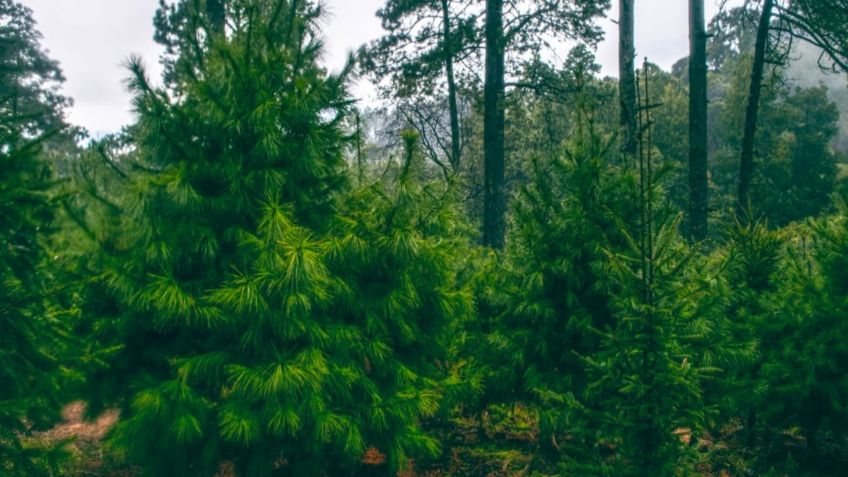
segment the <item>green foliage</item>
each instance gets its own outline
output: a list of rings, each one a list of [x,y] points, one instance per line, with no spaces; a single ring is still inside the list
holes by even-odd
[[[738,222],[730,229],[726,245],[716,253],[724,268],[719,276],[725,287],[720,303],[727,319],[725,348],[738,350],[735,362],[721,364],[727,371],[711,388],[715,393],[714,400],[720,407],[722,422],[738,418],[750,427],[762,398],[762,388],[759,373],[762,363],[762,357],[759,353],[763,326],[763,315],[768,307],[770,298],[780,284],[779,274],[784,243],[777,233],[770,230],[763,222],[751,221],[746,223]]]
[[[724,9],[711,20],[708,27],[708,32],[711,36],[708,46],[708,60],[712,69],[716,71],[722,71],[738,62],[747,54],[753,51],[755,45],[756,27],[760,12],[755,4],[745,4],[739,7]]]
[[[38,31],[30,9],[13,0],[0,0],[0,75],[2,75],[3,87],[0,91],[0,99],[3,103],[4,110],[12,113],[13,118],[5,118],[4,124],[8,127],[14,126],[19,129],[20,133],[30,138],[47,132],[56,132],[65,126],[62,116],[64,108],[71,102],[57,91],[64,80],[62,72],[57,62],[49,58],[40,45],[41,35]]]
[[[49,201],[50,169],[41,152],[42,145],[63,126],[61,109],[67,102],[54,91],[62,77],[57,65],[42,51],[30,10],[15,2],[4,0],[0,2],[0,330],[0,418],[0,474],[15,476],[53,475],[64,455],[60,445],[52,447],[34,440],[32,432],[45,429],[57,416],[67,370],[59,365],[68,347],[64,317],[56,296],[57,284],[45,248],[46,235],[52,224],[52,211]]]
[[[790,117],[793,124],[791,131],[794,137],[793,151],[790,169],[792,178],[790,192],[793,201],[792,210],[796,215],[785,218],[789,222],[816,215],[830,207],[837,173],[835,157],[829,143],[836,134],[839,114],[835,104],[828,100],[826,87],[822,86],[803,90],[798,89],[787,100],[787,106],[790,110]]]
[[[762,412],[765,423],[770,429],[798,429],[804,441],[805,452],[794,456],[811,475],[826,475],[844,467],[847,460],[843,446],[848,418],[844,405],[848,392],[843,371],[848,353],[845,346],[846,286],[845,271],[848,266],[848,229],[846,225],[846,210],[843,204],[838,215],[814,222],[809,230],[801,229],[793,236],[781,274],[785,277],[776,291],[774,301],[764,313],[762,336],[762,378],[766,393],[763,397]]]
[[[848,464],[848,346],[848,205],[833,206],[842,158],[833,148],[840,115],[824,87],[795,88],[786,69],[775,67],[763,90],[750,218],[731,220],[753,40],[754,3],[722,12],[711,24],[710,67],[711,195],[716,234],[703,243],[688,243],[678,232],[688,197],[686,59],[667,72],[646,62],[641,157],[627,164],[618,157],[616,81],[602,77],[591,48],[601,35],[595,21],[610,1],[504,0],[504,36],[494,43],[508,55],[511,84],[501,103],[506,117],[506,186],[515,192],[504,253],[471,245],[482,192],[479,61],[485,2],[388,0],[378,14],[388,32],[360,57],[369,73],[386,80],[384,96],[404,101],[389,118],[370,111],[364,128],[345,89],[352,62],[335,76],[320,67],[322,4],[308,0],[161,0],[154,22],[164,68],[163,87],[154,86],[137,59],[128,64],[138,122],[79,151],[62,118],[61,71],[41,48],[30,10],[10,0],[0,2],[0,360],[0,475],[49,475],[66,473],[64,442],[51,442],[40,432],[53,424],[60,404],[77,392],[77,374],[84,373],[89,413],[119,407],[121,417],[104,442],[110,463],[137,466],[149,476],[394,475],[412,473],[626,476],[740,475],[841,475]],[[817,24],[838,61],[843,13],[821,14],[845,1],[799,2],[778,9],[804,31]],[[560,66],[551,66],[541,52],[553,40],[581,40]],[[379,127],[392,130],[390,143],[363,144]],[[441,77],[454,69],[446,105],[442,104]],[[78,339],[84,351],[81,363],[73,353]]]
[[[61,332],[67,327],[60,321],[50,300],[51,278],[44,263],[43,228],[51,219],[45,190],[48,184],[45,164],[38,158],[40,139],[23,139],[19,125],[4,104],[0,104],[0,173],[0,241],[2,248],[0,255],[0,324],[3,330],[0,340],[0,379],[4,384],[0,390],[0,471],[14,475],[47,475],[47,469],[56,467],[55,457],[36,448],[25,438],[35,429],[42,429],[54,419],[58,410],[62,372],[56,357],[65,348]],[[42,460],[48,457],[47,466]]]
[[[837,132],[838,110],[828,98],[826,89],[822,86],[808,89],[798,88],[790,94],[779,90],[772,106],[768,108],[768,122],[762,133],[768,142],[768,154],[754,184],[754,202],[759,205],[756,210],[778,226],[818,215],[830,208],[836,181],[836,160],[830,144]]]
[[[381,81],[387,78],[391,80],[390,93],[399,97],[408,97],[423,93],[432,92],[434,87],[440,84],[448,61],[458,63],[472,56],[475,48],[479,48],[481,34],[476,23],[478,17],[460,2],[453,0],[437,2],[429,0],[388,0],[377,13],[386,34],[363,50],[360,57],[364,69]]]
[[[314,33],[320,10],[299,2],[227,1],[227,34],[203,27],[208,16],[189,2],[179,5],[160,35],[174,35],[191,45],[184,25],[201,25],[209,41],[194,45],[202,53],[177,49],[168,90],[152,89],[140,65],[134,62],[132,84],[141,121],[129,133],[130,145],[119,158],[94,154],[88,161],[102,161],[97,175],[111,174],[109,181],[83,181],[75,203],[67,208],[99,246],[83,258],[92,274],[83,306],[91,341],[90,399],[102,405],[120,404],[124,416],[109,438],[114,449],[153,475],[211,475],[226,459],[234,463],[240,475],[353,473],[371,448],[385,455],[389,469],[405,468],[408,458],[436,454],[438,444],[418,427],[419,421],[438,412],[442,394],[440,360],[444,355],[445,331],[451,320],[468,312],[467,298],[455,284],[452,254],[458,244],[449,191],[420,184],[416,138],[408,137],[404,162],[384,181],[349,190],[343,153],[349,141],[341,127],[348,106],[343,77],[328,76],[315,64],[321,50]]]
[[[696,460],[675,432],[683,428],[695,434],[706,425],[709,406],[702,401],[702,385],[716,369],[703,352],[705,346],[717,346],[723,332],[722,310],[714,310],[710,275],[703,276],[705,259],[689,249],[677,232],[680,219],[660,202],[661,192],[654,183],[640,182],[633,174],[610,164],[611,143],[592,133],[568,146],[564,157],[551,163],[537,161],[533,179],[516,202],[513,227],[500,281],[494,283],[489,300],[497,317],[481,354],[490,371],[487,387],[489,401],[529,403],[539,424],[539,442],[552,462],[560,461],[563,472],[584,475],[671,475],[691,467]]]
[[[611,81],[599,79],[600,67],[590,47],[581,44],[571,50],[561,67],[553,67],[537,56],[525,64],[518,84],[522,87],[509,96],[509,106],[512,113],[508,118],[509,135],[506,140],[517,150],[514,163],[523,180],[534,177],[531,168],[538,157],[552,158],[560,155],[564,145],[573,135],[579,124],[586,122],[586,115],[590,114],[592,123],[599,129],[605,130],[617,121],[608,106],[614,102],[616,92]]]
[[[771,226],[781,226],[826,212],[830,207],[837,177],[836,158],[831,144],[838,131],[839,113],[824,87],[790,89],[783,83],[785,74],[777,69],[764,87],[760,106],[761,122],[758,127],[756,139],[756,167],[752,193],[755,217],[763,217]],[[719,204],[727,204],[731,201],[738,174],[738,153],[741,142],[741,130],[744,118],[744,106],[748,84],[750,58],[743,55],[738,63],[731,64],[729,71],[715,75],[717,93],[715,130],[719,139],[711,174],[719,193]]]
[[[717,424],[735,422],[740,456],[751,469],[771,475],[778,472],[794,475],[836,475],[848,460],[844,452],[845,413],[843,404],[846,394],[841,368],[844,360],[842,320],[845,290],[839,287],[844,275],[845,233],[843,207],[839,215],[774,232],[761,223],[741,224],[732,229],[728,245],[720,254],[725,265],[723,276],[730,288],[725,305],[729,319],[730,344],[756,343],[756,355],[746,355],[708,388],[718,397],[724,392],[724,399],[714,399],[722,412]]]
[[[553,392],[564,394],[584,387],[586,382],[573,350],[579,353],[593,352],[598,343],[591,328],[602,327],[611,320],[607,295],[603,290],[607,278],[601,275],[598,264],[606,258],[599,238],[608,234],[616,219],[609,211],[630,209],[631,216],[635,216],[633,182],[617,179],[605,169],[604,145],[596,137],[593,142],[576,145],[564,158],[553,162],[535,161],[534,182],[525,188],[515,206],[514,225],[505,259],[502,282],[494,285],[500,292],[491,299],[504,313],[489,340],[493,358],[492,395],[522,400]],[[625,239],[617,234],[607,240],[622,243]]]
[[[677,231],[681,217],[661,208],[660,189],[653,176],[651,152],[643,152],[639,166],[638,199],[632,201],[638,206],[638,219],[629,221],[618,211],[613,212],[615,230],[626,240],[601,244],[605,259],[598,266],[608,281],[603,289],[607,292],[611,320],[594,329],[600,340],[594,353],[581,354],[589,379],[588,384],[576,397],[570,417],[581,424],[576,426],[578,454],[565,464],[586,473],[642,476],[675,475],[691,471],[696,460],[681,438],[681,432],[697,435],[704,425],[709,406],[703,402],[702,383],[710,369],[695,345],[710,339],[711,328],[721,325],[710,315],[704,315],[700,302],[714,292],[704,285],[704,268],[697,266],[697,250],[690,250]],[[649,132],[646,145],[650,147]]]

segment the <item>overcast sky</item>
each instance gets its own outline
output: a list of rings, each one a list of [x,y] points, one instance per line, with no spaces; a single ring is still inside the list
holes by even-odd
[[[151,76],[158,76],[160,72],[158,61],[160,50],[153,40],[152,18],[159,0],[18,0],[32,9],[39,28],[43,35],[43,44],[53,58],[60,62],[66,77],[65,94],[74,99],[74,106],[69,112],[69,122],[85,127],[95,136],[118,130],[123,125],[132,122],[129,98],[123,83],[127,75],[124,65],[131,54],[143,57]],[[688,54],[688,0],[638,0],[636,16],[636,45],[638,58],[645,57],[667,69],[678,59]],[[381,35],[381,28],[374,14],[385,0],[324,0],[330,12],[324,26],[327,65],[335,69],[344,63],[347,51]],[[607,33],[605,42],[598,48],[598,57],[605,75],[617,75],[617,37],[615,24],[608,18],[601,21]],[[708,19],[717,12],[720,0],[706,0]],[[360,85],[352,90],[361,97],[373,90],[366,85]],[[618,14],[615,7],[609,16],[614,19]]]

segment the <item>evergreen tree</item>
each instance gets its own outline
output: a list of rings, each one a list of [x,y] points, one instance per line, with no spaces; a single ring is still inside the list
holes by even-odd
[[[694,441],[707,420],[708,407],[702,402],[703,384],[715,366],[706,350],[719,354],[725,325],[712,300],[711,273],[704,276],[706,258],[689,249],[678,233],[680,217],[664,204],[649,154],[650,139],[641,138],[640,177],[611,165],[612,144],[590,134],[572,144],[564,158],[544,167],[539,163],[531,183],[517,201],[500,294],[495,295],[500,315],[490,336],[488,392],[507,401],[529,403],[541,425],[540,443],[554,461],[560,460],[563,472],[584,475],[669,475],[694,469],[695,458],[683,441],[682,431]]]
[[[485,47],[485,64],[483,94],[483,141],[484,171],[482,241],[484,245],[500,250],[504,248],[507,224],[506,216],[510,193],[505,181],[506,159],[505,141],[507,52],[539,51],[545,45],[544,36],[549,35],[563,39],[577,39],[593,45],[601,38],[601,33],[594,21],[609,8],[609,1],[589,1],[543,0],[531,3],[512,0],[485,0],[485,20],[482,28]]]
[[[630,221],[620,213],[628,209],[611,210],[615,231],[625,238],[623,244],[601,240],[599,246],[605,258],[597,264],[599,274],[608,278],[602,289],[608,294],[609,321],[592,329],[598,337],[598,346],[593,353],[578,354],[585,367],[588,383],[576,397],[562,400],[569,407],[566,416],[574,425],[578,439],[575,451],[567,458],[565,466],[585,474],[635,476],[669,476],[692,472],[695,461],[685,439],[695,439],[704,424],[706,409],[702,400],[702,383],[708,372],[697,342],[710,339],[709,330],[715,318],[703,314],[701,303],[709,291],[699,276],[704,270],[696,265],[697,251],[690,250],[679,234],[680,214],[673,214],[661,204],[662,190],[654,175],[650,109],[643,107],[639,117],[640,129],[638,191],[638,219]],[[643,101],[650,105],[646,70]]]
[[[844,452],[845,431],[848,425],[848,415],[844,404],[848,398],[848,389],[843,372],[848,355],[844,339],[847,307],[844,299],[848,291],[845,271],[848,266],[848,232],[844,197],[837,215],[814,222],[809,230],[801,229],[795,233],[780,272],[784,278],[763,315],[761,332],[762,368],[760,376],[764,390],[761,408],[766,426],[763,430],[767,443],[775,440],[775,434],[797,432],[803,441],[803,447],[794,449],[783,447],[777,453],[766,456],[766,466],[791,460],[800,463],[806,475],[836,475],[844,469],[848,458]]]
[[[767,153],[763,161],[767,166],[755,174],[752,195],[757,205],[752,211],[766,216],[773,225],[781,226],[810,217],[817,216],[831,207],[837,172],[836,158],[830,143],[836,135],[839,115],[835,105],[829,100],[823,87],[805,89],[797,88],[793,91],[775,90],[774,104],[761,106],[762,113],[770,122],[761,129],[762,143]]]
[[[447,101],[450,143],[443,148],[452,172],[458,172],[461,163],[462,143],[459,104],[460,90],[457,78],[458,63],[473,52],[478,41],[474,15],[462,8],[457,7],[456,2],[449,0],[434,2],[429,0],[403,1],[389,0],[377,13],[387,34],[363,50],[361,57],[364,68],[380,81],[389,76],[391,81],[389,97],[407,98],[438,93],[443,72],[446,89],[444,93]]]
[[[52,60],[42,48],[40,43],[41,35],[38,31],[30,9],[12,0],[0,0],[0,73],[2,77],[2,88],[0,94],[5,111],[9,112],[13,117],[8,117],[4,123],[10,127],[15,126],[25,137],[32,137],[49,132],[55,133],[66,127],[63,117],[63,109],[70,105],[70,100],[59,93],[59,88],[64,81],[64,76],[56,61]]]
[[[689,72],[689,199],[688,217],[690,238],[701,241],[707,237],[709,200],[708,193],[708,79],[707,38],[703,0],[689,0],[689,35],[690,39]]]
[[[592,330],[606,326],[612,319],[606,287],[607,280],[598,266],[605,258],[600,237],[623,244],[625,237],[606,235],[614,226],[616,218],[609,212],[629,210],[632,220],[636,217],[633,183],[614,176],[607,168],[609,146],[596,137],[572,146],[566,156],[551,163],[537,161],[532,183],[523,189],[515,205],[515,218],[501,280],[495,287],[500,291],[492,300],[502,311],[495,329],[488,339],[494,352],[487,358],[493,360],[489,394],[507,401],[548,401],[555,395],[560,400],[585,388],[588,380],[576,354],[591,354],[597,350],[598,341]],[[559,401],[542,407],[540,411],[543,417],[562,409]],[[552,418],[547,433],[565,432]]]
[[[817,215],[831,206],[836,177],[836,159],[830,144],[836,134],[839,115],[836,105],[827,98],[826,87],[798,89],[787,100],[787,107],[791,112],[793,126],[791,130],[794,136],[794,149],[791,162],[791,193],[793,205],[790,216],[786,218],[787,222]]]
[[[51,216],[51,209],[48,203],[49,170],[39,154],[42,139],[23,137],[20,118],[8,111],[6,101],[0,100],[0,242],[2,246],[0,258],[0,325],[3,331],[0,341],[0,378],[4,384],[0,390],[0,472],[4,475],[50,475],[48,468],[55,468],[57,454],[51,455],[26,440],[32,429],[44,428],[58,414],[61,371],[56,358],[65,347],[61,330],[66,326],[57,320],[50,302],[51,279],[44,262],[43,234]]]
[[[586,454],[569,461],[569,465],[588,473],[634,476],[670,476],[693,471],[696,460],[687,444],[696,439],[705,422],[706,408],[702,398],[701,384],[707,371],[699,361],[698,348],[688,341],[702,332],[697,299],[703,299],[704,291],[693,270],[685,270],[691,254],[676,237],[679,223],[679,219],[661,225],[642,243],[625,252],[611,253],[607,266],[613,282],[622,287],[612,301],[611,308],[616,320],[601,331],[601,344],[596,354],[584,357],[589,366],[590,383],[577,405],[571,405],[586,424],[576,427],[596,438]],[[654,246],[656,255],[648,255]]]
[[[730,230],[728,243],[725,249],[719,252],[725,265],[722,275],[726,283],[724,308],[729,321],[727,328],[730,334],[726,347],[740,347],[748,350],[744,360],[740,360],[727,374],[715,391],[721,410],[725,412],[722,420],[729,420],[736,417],[743,421],[748,437],[752,437],[762,390],[759,374],[763,363],[761,355],[757,352],[761,345],[761,332],[767,325],[763,320],[771,299],[780,284],[779,274],[784,241],[776,232],[769,230],[764,222],[738,222]]]
[[[15,2],[2,0],[0,4],[0,330],[0,382],[0,471],[1,475],[22,476],[54,475],[62,453],[59,447],[49,449],[33,441],[32,431],[46,428],[58,415],[64,371],[59,362],[68,345],[55,296],[56,284],[48,263],[45,241],[53,217],[49,200],[50,170],[42,152],[42,145],[63,128],[62,109],[68,102],[56,92],[62,80],[61,71],[41,48],[31,10]]]
[[[619,73],[620,123],[623,137],[622,141],[622,154],[629,158],[634,158],[637,151],[636,108],[636,78],[635,63],[636,59],[635,44],[635,0],[619,0],[619,17],[618,21],[619,39],[618,61]]]
[[[92,274],[83,308],[92,342],[90,382],[92,404],[120,404],[124,416],[109,438],[115,449],[152,475],[211,475],[225,461],[232,461],[239,475],[352,475],[363,463],[383,466],[381,472],[405,466],[408,458],[436,453],[437,444],[418,427],[419,419],[435,414],[440,401],[444,331],[451,317],[464,314],[466,296],[455,288],[451,258],[453,228],[446,201],[424,201],[437,192],[416,182],[411,151],[393,181],[350,191],[343,154],[350,142],[342,127],[349,105],[342,76],[329,76],[316,64],[321,51],[317,28],[321,9],[312,3],[281,0],[233,0],[226,2],[225,29],[212,29],[209,14],[195,1],[180,2],[170,14],[160,13],[159,36],[173,39],[167,89],[152,88],[138,62],[132,64],[132,85],[140,121],[130,131],[131,143],[121,158],[105,157],[114,185],[90,184],[68,209],[99,246],[84,262]]]

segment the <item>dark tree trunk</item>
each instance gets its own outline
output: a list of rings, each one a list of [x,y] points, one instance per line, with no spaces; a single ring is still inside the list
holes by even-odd
[[[483,244],[498,249],[503,248],[505,240],[505,228],[506,196],[504,188],[505,160],[505,140],[504,136],[505,122],[504,100],[505,96],[505,52],[503,18],[503,0],[486,0],[486,17],[485,38],[486,48],[485,69],[484,102],[484,198]]]
[[[452,41],[448,0],[441,0],[441,5],[443,17],[443,37],[444,43],[445,67],[447,79],[450,122],[451,144],[451,153],[450,162],[454,172],[458,171],[461,161],[461,144],[459,118],[457,99],[457,89],[454,72],[453,46]]]
[[[707,237],[708,227],[707,120],[708,99],[707,94],[707,65],[706,48],[707,38],[705,26],[704,0],[690,0],[690,43],[689,76],[689,214],[690,237],[696,240],[702,240]]]
[[[637,151],[636,92],[635,65],[634,22],[635,17],[634,8],[635,0],[620,0],[619,25],[619,88],[620,110],[620,123],[622,134],[622,140],[621,145],[623,156],[628,159],[634,158]]]
[[[743,217],[748,215],[750,198],[750,185],[753,173],[753,163],[754,147],[762,85],[764,74],[766,51],[768,44],[770,23],[775,0],[765,0],[758,27],[748,100],[745,119],[740,162],[740,170],[737,197],[737,215]]]
[[[225,20],[226,16],[225,7],[225,0],[206,0],[206,8],[212,30],[216,33],[223,33],[225,29]]]

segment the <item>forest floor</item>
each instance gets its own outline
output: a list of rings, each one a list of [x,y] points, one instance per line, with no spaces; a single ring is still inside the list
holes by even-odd
[[[545,460],[557,443],[540,442],[538,428],[528,412],[520,407],[496,407],[480,416],[452,418],[448,427],[432,428],[447,449],[442,458],[423,466],[410,462],[409,468],[398,473],[398,477],[440,477],[463,476],[498,477],[521,477],[533,475],[558,475],[556,467]],[[63,422],[38,437],[48,442],[59,442],[69,439],[68,449],[72,457],[65,475],[69,477],[136,477],[141,475],[140,470],[123,464],[115,460],[103,443],[103,439],[119,418],[119,411],[111,410],[90,421],[85,419],[85,403],[75,402],[67,405],[62,414]],[[704,460],[698,477],[732,477],[746,474],[741,425],[730,423],[717,436],[703,435],[693,443],[691,432],[680,428],[675,434],[686,444],[694,447]],[[385,458],[377,449],[369,449],[363,459],[364,465],[377,467],[384,464]],[[784,436],[783,445],[790,447],[802,446],[804,442],[796,435],[788,431]],[[215,477],[235,477],[232,463],[224,463]]]
[[[111,463],[103,444],[103,439],[118,420],[120,413],[116,410],[108,410],[93,420],[85,419],[86,404],[80,401],[68,404],[63,410],[61,422],[51,429],[37,437],[49,443],[68,442],[66,449],[70,453],[69,466],[66,471],[68,476],[79,477],[130,477],[135,475],[134,470],[117,464]]]

